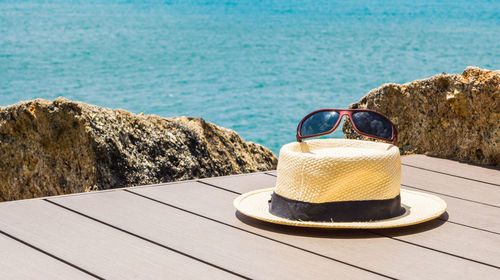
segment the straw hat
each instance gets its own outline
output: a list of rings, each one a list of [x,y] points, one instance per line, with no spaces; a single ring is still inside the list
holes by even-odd
[[[318,139],[302,142],[292,142],[281,147],[277,171],[277,180],[275,188],[263,189],[243,194],[234,200],[234,205],[240,213],[267,222],[293,226],[327,228],[386,228],[406,226],[421,223],[439,217],[446,209],[446,203],[438,197],[425,193],[400,189],[401,173],[401,161],[398,147],[391,144],[345,139]]]

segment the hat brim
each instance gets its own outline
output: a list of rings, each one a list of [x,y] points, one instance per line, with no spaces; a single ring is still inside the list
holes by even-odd
[[[274,215],[269,212],[269,206],[268,202],[274,189],[275,188],[268,188],[254,191],[243,194],[237,197],[233,203],[237,210],[244,215],[260,220],[272,223],[292,226],[322,228],[390,228],[408,226],[422,223],[437,218],[445,212],[447,205],[442,199],[436,196],[420,192],[400,189],[402,207],[406,210],[403,215],[389,219],[365,222],[318,222],[294,220],[287,219]]]

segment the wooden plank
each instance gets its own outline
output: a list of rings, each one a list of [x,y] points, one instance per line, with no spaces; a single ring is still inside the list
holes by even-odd
[[[447,211],[448,217],[445,217],[448,221],[495,233],[500,234],[500,209],[498,208],[465,200],[443,195],[408,187],[404,187],[403,189],[408,189],[433,194],[443,199],[447,204]]]
[[[277,176],[277,170],[269,170],[271,171],[266,171],[265,173],[270,175]]]
[[[447,279],[467,279],[473,277],[484,277],[491,278],[498,275],[499,270],[492,267],[392,239],[382,237],[366,231],[356,230],[326,230],[286,227],[257,221],[240,215],[238,219],[235,215],[232,201],[237,195],[230,192],[200,184],[191,183],[159,187],[133,188],[132,191],[181,208],[209,217],[236,227],[330,257],[361,266],[395,278],[416,279],[438,278]],[[255,186],[250,178],[255,176],[238,176],[242,184],[237,184],[235,178],[231,178],[231,185],[239,186],[244,185],[254,190]],[[223,181],[221,177],[217,182],[220,186]],[[258,187],[269,187],[269,185],[261,184]],[[259,179],[265,180],[265,176]]]
[[[500,167],[474,165],[446,159],[431,157],[424,155],[413,155],[401,157],[402,164],[416,167],[452,175],[471,179],[497,185],[500,186]]]
[[[384,277],[301,250],[272,241],[187,212],[152,201],[125,191],[120,192],[98,193],[79,196],[59,198],[51,198],[50,200],[87,215],[180,251],[253,279],[259,278],[280,279],[315,279],[338,278],[379,279]]]
[[[55,280],[59,279],[63,280],[70,279],[97,279],[90,275],[68,265],[43,253],[6,236],[0,233],[0,279],[40,279]]]
[[[217,278],[234,279],[236,276],[214,267],[120,231],[64,209],[43,200],[30,200],[0,203],[0,229],[5,232],[101,277],[108,279],[171,279]]]
[[[486,232],[451,223],[444,223],[440,220],[433,220],[418,226],[379,230],[373,230],[373,232],[421,246],[444,252],[465,258],[494,266],[500,269],[500,251],[497,249],[500,248],[500,234]]]
[[[402,166],[402,184],[406,186],[417,188],[438,193],[491,205],[496,207],[500,207],[500,188],[493,185],[446,175],[407,166]]]
[[[266,174],[259,173],[255,174],[247,174],[235,176],[229,176],[209,178],[200,180],[200,182],[209,184],[229,190],[239,194],[253,190],[265,188],[270,188],[275,186],[276,181],[276,177],[270,176]]]

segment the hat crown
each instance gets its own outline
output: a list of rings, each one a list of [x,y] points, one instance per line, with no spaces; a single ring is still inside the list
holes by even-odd
[[[282,196],[294,200],[315,203],[321,203],[341,201],[354,201],[391,199],[400,194],[401,170],[401,161],[398,147],[390,144],[367,141],[344,139],[316,139],[302,142],[293,142],[285,145],[281,148],[277,170],[277,182],[274,192]]]

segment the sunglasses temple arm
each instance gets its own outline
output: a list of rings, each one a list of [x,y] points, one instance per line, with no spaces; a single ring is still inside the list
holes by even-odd
[[[298,142],[302,142],[302,138],[298,135],[300,135],[300,128],[302,124],[302,120],[297,127],[296,136],[297,143]]]

